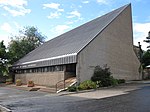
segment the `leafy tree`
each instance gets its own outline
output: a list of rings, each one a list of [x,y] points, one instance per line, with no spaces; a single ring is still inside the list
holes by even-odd
[[[19,35],[17,35],[13,36],[11,41],[8,47],[9,53],[9,62],[12,64],[17,61],[21,58],[23,57],[30,52],[39,46],[44,43],[45,37],[46,36],[43,36],[39,31],[38,33],[38,29],[36,27],[32,26],[27,26],[29,27],[23,27],[25,28],[19,31]]]
[[[42,33],[38,32],[38,29],[36,27],[32,26],[26,26],[28,27],[24,27],[24,29],[19,31],[22,36],[21,39],[28,42],[28,44],[30,44],[33,49],[34,49],[39,46],[43,43],[44,43],[45,38],[46,37],[40,34]]]
[[[6,46],[5,48],[4,41],[1,41],[0,44],[0,58],[3,59],[7,59]]]
[[[148,37],[145,38],[147,39],[143,41],[150,44],[150,31],[148,33]],[[150,45],[149,46],[146,47],[149,48],[150,48]]]
[[[8,58],[7,55],[6,48],[4,44],[4,41],[1,41],[0,44],[0,75],[7,75],[8,73],[7,59]]]
[[[150,50],[147,50],[142,57],[143,68],[144,68],[149,65],[150,65]]]

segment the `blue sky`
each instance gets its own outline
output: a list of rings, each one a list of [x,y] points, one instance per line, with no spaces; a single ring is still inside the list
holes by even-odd
[[[21,29],[25,26],[33,26],[37,27],[42,34],[46,36],[47,36],[47,40],[51,39],[57,36],[78,26],[83,24],[104,14],[129,3],[131,3],[132,7],[133,28],[134,34],[133,33],[134,41],[135,46],[140,41],[143,49],[146,49],[147,44],[142,42],[148,34],[147,34],[150,29],[150,12],[149,14],[150,9],[149,4],[150,4],[150,0],[0,0],[0,41],[3,40],[7,46],[10,39],[11,35],[14,35],[18,33],[19,29]]]

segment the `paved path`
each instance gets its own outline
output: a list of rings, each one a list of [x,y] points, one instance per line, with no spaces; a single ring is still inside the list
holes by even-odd
[[[143,84],[136,83],[138,84],[128,84],[120,86],[114,87],[116,88],[111,88],[103,89],[91,92],[75,94],[71,94],[60,96],[57,94],[50,94],[42,92],[37,92],[33,91],[31,92],[14,89],[5,87],[0,87],[0,104],[10,109],[14,112],[150,112],[150,105],[149,107],[150,101],[150,84],[148,83]]]
[[[77,94],[72,94],[69,96],[81,97],[91,99],[97,99],[110,97],[115,96],[126,94],[127,94],[131,91],[139,89],[139,88],[143,86],[140,84],[130,84],[130,86],[126,86],[124,85],[116,87],[105,88],[94,91],[88,92]]]

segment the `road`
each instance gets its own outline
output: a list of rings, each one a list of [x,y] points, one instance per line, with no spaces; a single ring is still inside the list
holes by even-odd
[[[106,88],[95,91],[85,93],[71,94],[65,95],[51,94],[42,92],[34,91],[31,92],[14,89],[6,87],[0,87],[0,104],[10,109],[14,112],[150,112],[150,83],[140,84],[135,83],[133,84],[128,84],[111,88]]]

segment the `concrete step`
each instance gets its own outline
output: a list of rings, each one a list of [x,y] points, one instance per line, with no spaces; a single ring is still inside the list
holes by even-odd
[[[66,80],[65,81],[65,86],[68,87],[73,83],[76,81],[76,77],[71,77],[73,78],[70,78]]]
[[[73,78],[69,78],[64,81],[67,83],[71,83],[75,81],[76,81],[76,77],[71,77]]]
[[[64,82],[60,82],[57,86],[57,93],[62,91],[66,89],[70,86],[76,82],[76,77],[73,77],[69,78],[65,80],[65,89],[64,86]]]

